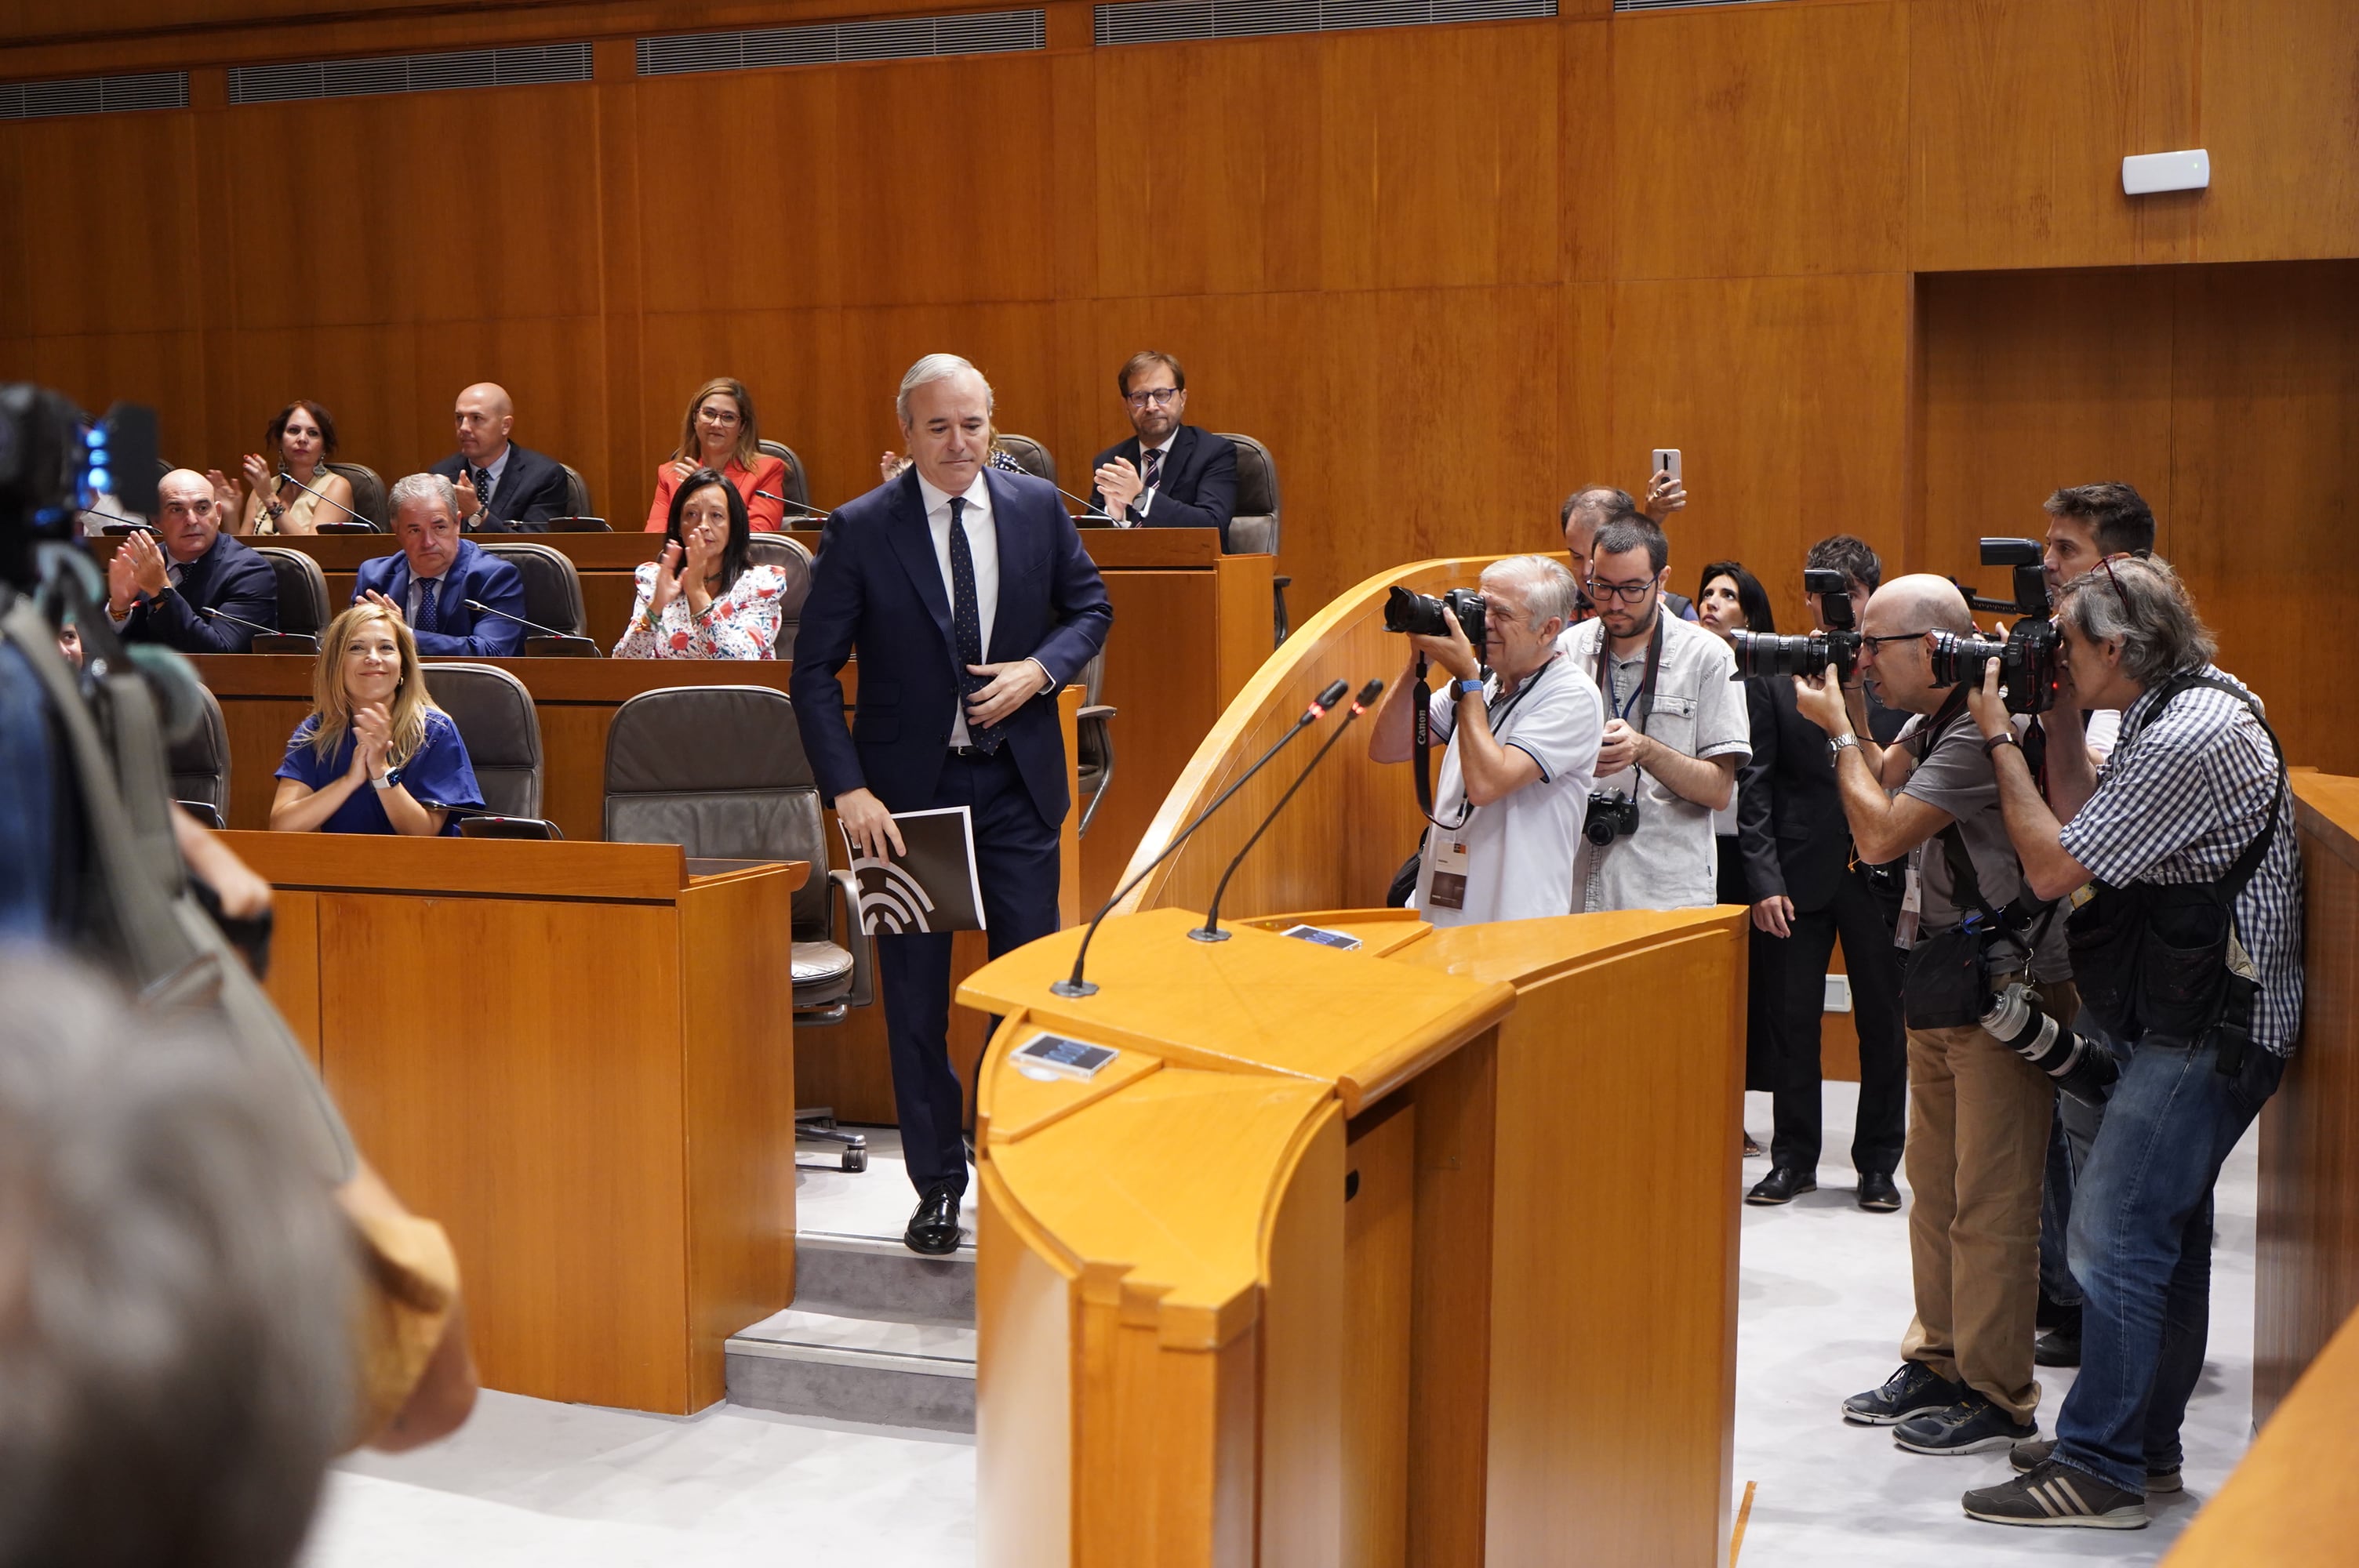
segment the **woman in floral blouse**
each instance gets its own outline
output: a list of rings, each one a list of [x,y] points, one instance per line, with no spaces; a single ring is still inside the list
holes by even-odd
[[[749,564],[749,517],[742,494],[720,473],[706,467],[683,479],[671,500],[662,557],[636,568],[636,600],[627,631],[613,650],[616,658],[683,658],[774,659],[786,582],[781,568]]]

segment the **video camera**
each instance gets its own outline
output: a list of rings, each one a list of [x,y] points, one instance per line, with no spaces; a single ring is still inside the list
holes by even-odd
[[[2013,612],[2018,618],[2004,640],[1970,633],[1934,633],[1930,654],[1931,676],[1936,686],[1980,685],[1987,663],[1998,659],[2007,710],[2032,715],[2050,709],[2056,698],[2061,639],[2053,622],[2038,542],[2026,538],[1981,538],[1981,564],[2013,568],[2014,600],[1987,600],[1964,584],[1958,585],[1974,611]]]
[[[103,420],[92,421],[66,395],[26,382],[0,385],[0,582],[28,589],[36,579],[35,556],[41,542],[71,540],[79,512],[106,493],[135,513],[152,514],[158,507],[157,419],[152,408],[117,403]]]
[[[1385,609],[1385,629],[1390,632],[1440,637],[1448,636],[1444,615],[1453,616],[1480,657],[1486,644],[1486,611],[1484,599],[1477,589],[1451,589],[1438,598],[1420,594],[1403,587],[1391,587]]]
[[[1819,597],[1827,630],[1805,634],[1786,635],[1737,631],[1731,637],[1736,666],[1733,680],[1756,676],[1820,677],[1832,663],[1846,682],[1854,676],[1862,642],[1854,613],[1847,574],[1833,568],[1807,568],[1803,574],[1806,592]]]

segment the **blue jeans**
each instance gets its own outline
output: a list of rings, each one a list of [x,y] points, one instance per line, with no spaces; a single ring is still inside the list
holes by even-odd
[[[2057,1417],[2058,1458],[2125,1489],[2144,1493],[2146,1473],[2180,1465],[2180,1425],[2201,1370],[2207,1341],[2213,1190],[2221,1165],[2280,1080],[2286,1060],[2254,1044],[2234,1079],[2216,1071],[2216,1046],[2150,1035],[2136,1045],[2104,1108],[2104,1119],[2073,1193],[2068,1260],[2084,1295],[2082,1368]]]
[[[2074,1188],[2086,1163],[2105,1110],[2104,1105],[2091,1105],[2059,1090],[2044,1181],[2039,1248],[2039,1277],[2041,1291],[2057,1305],[2076,1310],[2083,1304],[2081,1288],[2071,1273],[2067,1250]],[[2082,1014],[2074,1018],[2073,1027],[2095,1048],[2109,1051],[2119,1064],[2127,1056]]]

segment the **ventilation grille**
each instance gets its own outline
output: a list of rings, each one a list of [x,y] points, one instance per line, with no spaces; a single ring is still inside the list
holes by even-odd
[[[1127,0],[1094,6],[1094,38],[1099,46],[1556,16],[1558,0]]]
[[[644,38],[636,42],[637,73],[643,77],[873,60],[1039,50],[1045,48],[1045,10],[1024,10],[894,18],[757,31]]]
[[[587,42],[436,54],[297,62],[253,68],[232,68],[228,72],[228,99],[234,105],[526,84],[589,81],[592,77],[592,50]]]
[[[187,108],[189,76],[185,71],[150,74],[109,76],[0,85],[0,120],[27,120],[59,116]]]
[[[1722,5],[1742,4],[1767,3],[1767,0],[1614,0],[1613,8],[1615,12],[1690,8],[1704,5]]]

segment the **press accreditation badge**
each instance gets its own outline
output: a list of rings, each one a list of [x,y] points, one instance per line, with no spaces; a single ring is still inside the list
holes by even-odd
[[[1896,924],[1895,945],[1905,949],[1913,947],[1919,933],[1922,906],[1922,888],[1917,855],[1912,855],[1908,862],[1901,907]]]
[[[1430,907],[1453,911],[1463,911],[1467,882],[1468,849],[1463,842],[1443,841],[1435,849],[1428,902]]]

